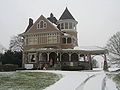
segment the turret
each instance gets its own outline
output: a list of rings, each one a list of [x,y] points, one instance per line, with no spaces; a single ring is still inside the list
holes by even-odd
[[[72,42],[74,45],[75,46],[79,45],[78,44],[77,39],[77,28],[76,27],[77,23],[78,23],[69,11],[67,7],[66,7],[65,11],[63,13],[57,23],[58,24],[58,28],[63,32],[69,35],[69,37],[71,37]]]

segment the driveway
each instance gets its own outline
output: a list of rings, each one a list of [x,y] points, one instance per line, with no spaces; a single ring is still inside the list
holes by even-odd
[[[58,74],[62,74],[64,76],[61,79],[54,84],[50,86],[43,90],[117,90],[116,87],[115,83],[107,77],[105,72],[101,70],[85,71],[49,71],[45,70],[47,71],[34,70],[37,72],[49,72]]]

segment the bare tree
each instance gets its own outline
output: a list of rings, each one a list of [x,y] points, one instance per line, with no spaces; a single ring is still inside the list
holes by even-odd
[[[10,41],[9,47],[11,51],[23,51],[23,38],[21,36],[17,35],[18,36],[13,36]]]
[[[116,63],[116,65],[120,65],[120,32],[118,32],[112,36],[108,41],[106,47],[109,51],[110,52],[109,56],[108,56],[111,63],[115,65]]]

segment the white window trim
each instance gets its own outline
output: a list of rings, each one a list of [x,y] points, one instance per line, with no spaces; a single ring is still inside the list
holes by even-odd
[[[46,29],[47,27],[47,22],[44,21],[44,20],[40,20],[37,24],[37,29]],[[44,28],[40,28],[40,25],[41,21],[43,21],[43,27]],[[46,23],[46,27],[45,25]],[[39,27],[38,28],[38,26],[39,26]]]

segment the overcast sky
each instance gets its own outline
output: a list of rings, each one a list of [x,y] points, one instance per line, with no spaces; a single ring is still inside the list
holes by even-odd
[[[38,19],[41,14],[45,16],[47,18],[51,12],[52,12],[57,19],[59,19],[61,15],[67,6],[69,10],[73,16],[78,22],[77,28],[78,34],[79,47],[80,46],[105,46],[105,45],[107,41],[111,36],[112,35],[119,31],[120,31],[120,0],[0,0],[0,43],[7,48],[8,48],[10,39],[13,35],[16,35],[21,33],[24,32],[28,24],[28,21],[29,17],[33,18],[34,22]]]

